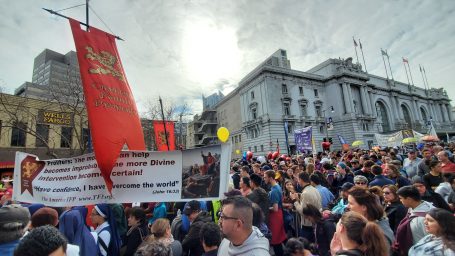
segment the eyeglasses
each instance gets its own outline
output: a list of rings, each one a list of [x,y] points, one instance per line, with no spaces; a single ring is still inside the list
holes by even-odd
[[[225,215],[221,212],[219,212],[218,215],[220,221],[229,220],[239,220],[239,218],[235,217],[230,217]]]
[[[368,183],[365,182],[355,182],[356,185],[364,185]]]

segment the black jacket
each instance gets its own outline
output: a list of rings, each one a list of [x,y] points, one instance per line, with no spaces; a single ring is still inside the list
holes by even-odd
[[[126,246],[126,250],[124,256],[133,256],[139,246],[143,241],[149,234],[149,230],[147,226],[147,224],[143,223],[145,224],[136,227],[130,230],[126,233],[125,241],[124,241],[123,245]]]
[[[200,231],[203,225],[208,222],[212,222],[212,218],[210,214],[204,211],[199,213],[199,214],[190,226],[188,233],[185,237],[182,242],[183,251],[186,252],[188,256],[199,256],[203,254],[204,252],[203,247],[200,240]]]
[[[336,224],[329,218],[330,219],[322,220],[317,223],[316,230],[316,237],[315,237],[317,244],[319,255],[324,256],[330,256],[330,244],[334,234],[336,230]]]
[[[389,221],[390,226],[394,233],[396,233],[397,228],[402,219],[407,215],[408,210],[402,203],[398,202],[395,202],[391,204],[387,206],[386,205],[385,211],[387,215],[387,217]]]

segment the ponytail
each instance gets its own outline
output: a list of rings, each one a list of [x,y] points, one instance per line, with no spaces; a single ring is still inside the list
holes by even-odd
[[[365,255],[372,256],[379,256],[388,255],[387,244],[383,233],[380,228],[376,223],[368,221],[363,229],[362,234],[362,242],[361,249]]]

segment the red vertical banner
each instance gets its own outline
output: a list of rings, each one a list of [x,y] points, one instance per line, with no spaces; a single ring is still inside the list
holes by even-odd
[[[167,134],[167,138],[169,145],[169,150],[175,150],[175,139],[174,126],[174,122],[170,121],[165,122],[166,129],[164,129],[163,121],[153,121],[153,126],[155,135],[155,139],[158,151],[168,151],[168,149],[166,139],[166,132]]]
[[[82,30],[77,20],[69,19],[76,47],[89,122],[96,160],[107,186],[110,192],[113,184],[110,175],[122,148],[126,143],[130,150],[144,150],[145,146],[142,127],[135,102],[121,63],[114,36],[91,26],[88,31]]]

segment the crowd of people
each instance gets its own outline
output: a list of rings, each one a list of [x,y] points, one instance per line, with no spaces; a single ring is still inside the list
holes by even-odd
[[[372,256],[395,255],[455,255],[455,165],[453,161],[455,145],[437,145],[429,144],[420,150],[410,150],[403,155],[395,148],[380,148],[376,150],[357,150],[323,152],[313,155],[300,155],[242,159],[232,160],[230,171],[230,188],[222,200],[204,201],[143,203],[138,206],[127,204],[101,204],[90,206],[55,208],[37,204],[27,205],[14,202],[5,194],[2,198],[0,212],[0,255],[158,255],[190,256],[211,255],[364,255]],[[219,170],[222,174],[229,170]]]

